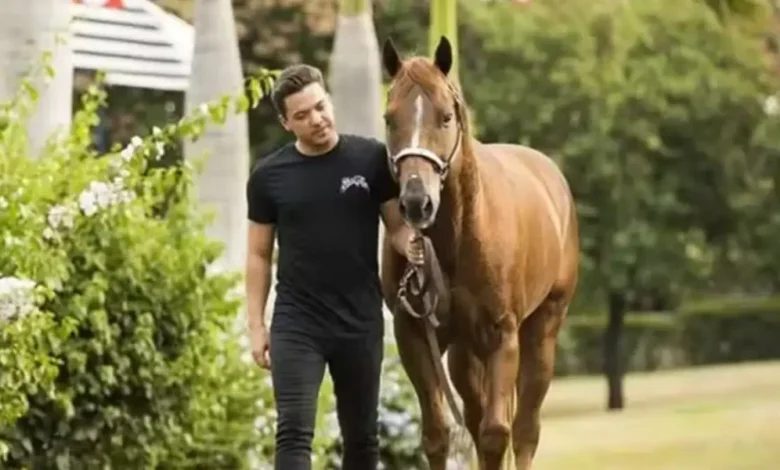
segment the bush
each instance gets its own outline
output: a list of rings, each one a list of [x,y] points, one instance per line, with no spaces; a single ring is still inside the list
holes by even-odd
[[[622,357],[627,371],[649,371],[678,367],[774,359],[780,359],[780,346],[775,333],[780,330],[780,298],[713,300],[686,305],[676,313],[631,313],[626,316],[622,348]],[[569,316],[561,335],[556,363],[556,374],[561,376],[576,374],[602,374],[603,354],[602,340],[607,318],[601,315]]]
[[[679,349],[679,329],[674,314],[666,312],[631,314],[626,316],[621,351],[626,370],[635,371],[650,371],[679,366],[685,363]],[[556,366],[556,375],[589,374],[599,374],[603,372],[603,336],[607,321],[605,316],[570,316],[562,333],[563,339],[559,342]]]
[[[740,362],[780,358],[780,343],[776,334],[780,329],[780,298],[768,298],[766,299],[747,299],[713,300],[689,306],[682,311],[681,322],[681,346],[689,364],[697,365]]]
[[[195,171],[186,164],[163,169],[154,163],[176,139],[196,137],[208,122],[221,119],[233,102],[228,97],[154,133],[144,140],[137,136],[126,149],[101,156],[90,150],[90,127],[96,123],[96,111],[106,98],[98,86],[91,87],[68,135],[52,139],[40,160],[28,159],[24,119],[36,93],[26,84],[18,98],[5,106],[0,144],[0,227],[0,329],[0,438],[8,451],[2,468],[76,468],[249,469],[249,457],[261,454],[267,444],[255,429],[255,419],[263,414],[260,398],[266,393],[256,367],[240,359],[241,347],[234,328],[239,302],[232,294],[239,280],[234,274],[212,272],[211,266],[222,248],[204,235],[205,219],[197,213],[190,192]],[[245,107],[249,100],[241,96],[236,104]]]
[[[26,86],[24,95],[6,106],[0,142],[0,228],[0,367],[0,451],[7,451],[3,469],[37,468],[135,468],[225,470],[267,467],[274,453],[275,418],[270,380],[243,356],[241,343],[233,331],[239,301],[231,296],[237,280],[232,274],[212,272],[211,265],[222,249],[203,235],[206,220],[197,214],[190,193],[194,170],[187,165],[161,168],[157,160],[178,138],[197,136],[208,121],[221,119],[229,102],[225,100],[141,139],[137,136],[127,148],[101,156],[90,151],[89,131],[106,96],[98,87],[90,88],[70,134],[50,144],[40,161],[27,158],[24,119],[36,91]],[[387,470],[423,468],[416,397],[392,347],[388,347],[380,411],[382,463]],[[315,469],[339,468],[341,444],[333,407],[333,396],[326,384],[321,397],[317,436],[314,443]]]

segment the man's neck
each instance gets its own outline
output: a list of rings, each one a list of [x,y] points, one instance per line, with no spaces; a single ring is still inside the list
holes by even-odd
[[[335,138],[330,142],[326,145],[314,147],[304,144],[300,140],[296,140],[295,145],[296,149],[302,154],[308,157],[315,157],[320,156],[329,152],[337,145],[340,139],[340,135],[336,134]]]

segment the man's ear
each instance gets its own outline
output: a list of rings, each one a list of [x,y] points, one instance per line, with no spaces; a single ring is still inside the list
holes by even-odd
[[[286,131],[290,131],[287,119],[282,115],[280,113],[278,116],[279,121],[282,126]]]

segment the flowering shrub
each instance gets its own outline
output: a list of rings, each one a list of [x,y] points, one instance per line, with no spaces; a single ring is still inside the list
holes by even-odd
[[[185,164],[166,168],[153,164],[179,139],[197,137],[208,123],[222,120],[234,105],[243,110],[260,96],[260,81],[252,80],[249,97],[226,98],[205,106],[178,122],[154,130],[151,136],[134,138],[128,147],[99,157],[90,149],[90,127],[97,122],[96,111],[105,101],[105,93],[95,85],[88,92],[68,134],[52,137],[40,160],[28,158],[24,122],[36,92],[26,83],[16,98],[3,106],[0,115],[0,386],[0,456],[2,468],[187,468],[234,469],[249,468],[250,457],[262,451],[264,443],[256,430],[255,419],[263,414],[261,398],[269,393],[260,378],[258,368],[241,360],[242,346],[233,331],[240,301],[232,295],[239,279],[232,273],[215,273],[210,267],[222,250],[220,245],[204,236],[205,220],[199,214],[190,194],[194,170]]]
[[[89,88],[69,134],[53,137],[40,160],[28,158],[24,121],[36,91],[25,84],[18,97],[0,109],[0,348],[0,459],[2,468],[101,468],[216,469],[270,468],[274,447],[275,418],[270,378],[249,361],[241,338],[232,333],[239,302],[232,294],[237,286],[237,276],[210,269],[222,248],[204,236],[204,219],[197,213],[190,192],[194,171],[188,164],[164,168],[156,163],[178,139],[197,137],[209,122],[221,121],[234,103],[241,110],[260,97],[260,81],[251,81],[250,97],[225,98],[163,128],[154,128],[150,136],[133,138],[127,147],[97,156],[90,148],[90,127],[96,123],[96,112],[107,97],[97,86]],[[421,469],[420,438],[416,399],[392,347],[387,351],[380,412],[383,469]],[[327,383],[321,395],[313,462],[317,469],[339,468],[341,446],[332,393]]]

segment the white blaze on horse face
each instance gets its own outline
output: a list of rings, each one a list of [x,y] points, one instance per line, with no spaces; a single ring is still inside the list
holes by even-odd
[[[419,94],[415,100],[414,126],[410,144],[410,148],[420,148],[420,138],[423,127],[423,114],[424,110],[423,95]]]

